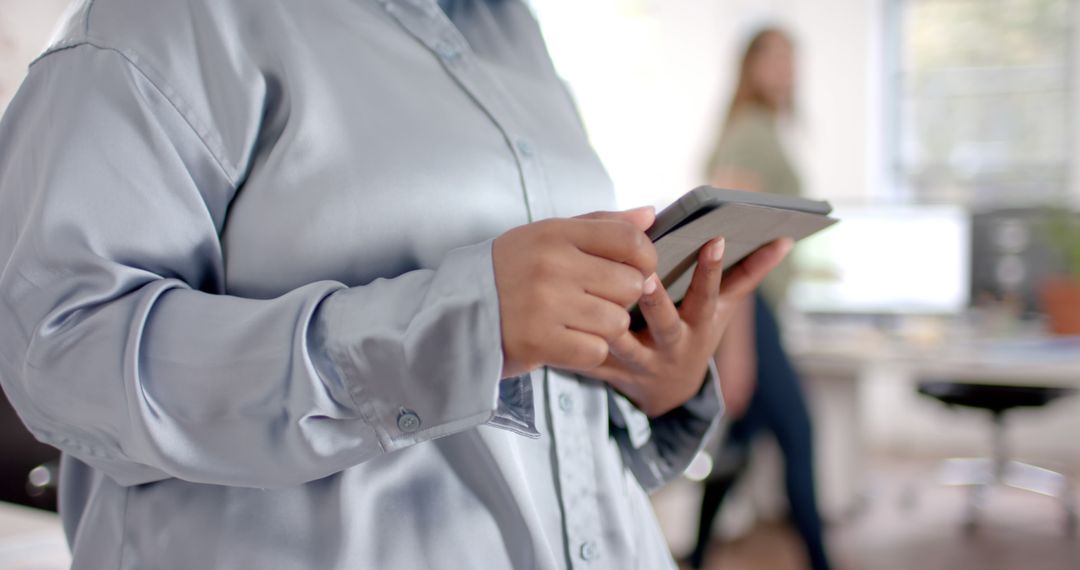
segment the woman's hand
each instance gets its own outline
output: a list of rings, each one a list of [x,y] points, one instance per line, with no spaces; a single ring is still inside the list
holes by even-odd
[[[605,380],[629,398],[650,417],[659,416],[683,404],[698,392],[706,375],[707,363],[716,350],[726,326],[741,302],[790,251],[793,241],[785,239],[772,242],[745,259],[723,277],[722,264],[724,241],[720,237],[702,248],[692,283],[680,307],[677,309],[655,275],[650,276],[644,285],[640,308],[648,325],[647,330],[637,332],[625,331],[611,341],[609,355],[601,366],[580,370],[589,376]]]
[[[515,228],[496,238],[493,245],[493,261],[500,308],[504,362],[502,374],[505,379],[544,365],[575,370],[590,370],[608,360],[609,343],[627,334],[630,320],[627,310],[641,297],[646,276],[656,271],[656,251],[644,232],[653,222],[656,214],[650,207],[622,212],[589,214],[578,218],[545,220]]]

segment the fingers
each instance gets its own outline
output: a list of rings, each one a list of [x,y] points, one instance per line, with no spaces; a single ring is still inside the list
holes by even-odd
[[[628,367],[639,370],[646,369],[652,353],[650,348],[646,347],[636,335],[629,331],[626,332],[615,338],[609,342],[609,364],[613,358],[625,367]]]
[[[543,360],[545,364],[557,368],[586,371],[598,367],[607,360],[609,352],[608,343],[602,338],[596,335],[567,328],[555,335],[546,345],[551,349],[551,353]]]
[[[567,328],[597,336],[607,342],[612,340],[629,331],[630,317],[626,309],[612,302],[590,296],[582,296],[572,300],[564,309],[566,313],[561,319]]]
[[[599,211],[586,214],[577,217],[577,219],[606,220],[613,220],[629,222],[643,232],[647,230],[655,222],[655,209],[651,206],[646,206],[624,211]]]
[[[662,349],[675,345],[683,337],[685,326],[678,310],[663,287],[655,273],[646,280],[642,296],[639,305],[642,315],[648,326],[648,331],[657,347]]]
[[[786,256],[794,245],[793,239],[783,238],[769,243],[748,256],[728,271],[720,288],[720,295],[738,297],[748,294],[756,288],[772,269],[776,267]]]
[[[584,262],[577,266],[579,273],[576,277],[588,293],[616,304],[624,308],[628,308],[638,301],[642,295],[644,282],[641,273],[636,269],[628,265],[605,259],[580,254],[588,258]]]
[[[603,381],[611,385],[618,390],[625,392],[631,381],[632,375],[635,373],[630,370],[619,360],[610,355],[606,361],[597,366],[586,369],[575,369],[579,372],[595,379]]]
[[[649,334],[653,340],[652,345],[646,346],[638,336],[628,330],[609,341],[609,353],[621,364],[632,369],[647,370],[651,360],[658,351],[663,351],[678,344],[686,333],[686,326],[674,304],[660,282],[655,273],[646,280],[644,291],[639,303],[639,307],[647,324]]]
[[[636,269],[643,275],[649,275],[656,270],[656,249],[641,229],[629,222],[618,220],[586,219],[567,220],[565,231],[572,244],[580,250],[591,255],[626,264]]]
[[[691,283],[683,300],[680,311],[681,318],[692,324],[696,324],[703,319],[709,319],[716,312],[723,274],[722,263],[725,246],[724,238],[718,238],[706,244],[700,251],[698,255],[698,262]]]

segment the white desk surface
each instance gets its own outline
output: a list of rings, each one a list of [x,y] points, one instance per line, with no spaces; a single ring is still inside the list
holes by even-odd
[[[810,374],[829,375],[858,375],[866,370],[886,368],[901,372],[913,378],[940,378],[946,380],[977,383],[1080,388],[1080,337],[1057,338],[1028,336],[1009,339],[978,339],[959,335],[928,340],[906,340],[889,337],[869,331],[811,329],[789,338],[788,347],[801,369]]]
[[[7,570],[56,570],[70,568],[71,560],[58,515],[52,513],[11,504],[0,502],[0,568]]]

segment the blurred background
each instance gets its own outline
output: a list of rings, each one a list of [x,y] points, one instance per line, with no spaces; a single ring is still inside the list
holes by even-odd
[[[558,69],[576,99],[593,143],[615,181],[620,206],[665,205],[698,184],[720,183],[769,191],[770,167],[729,152],[736,123],[731,105],[749,42],[764,27],[781,31],[790,48],[791,98],[765,124],[803,196],[831,201],[841,223],[799,245],[783,297],[772,301],[813,429],[810,461],[823,537],[833,567],[883,569],[1080,569],[1073,487],[1080,464],[1080,345],[1080,161],[1075,157],[1080,125],[1080,6],[1073,0],[534,0],[533,4]],[[656,511],[676,557],[688,565],[728,569],[809,568],[804,527],[788,524],[794,447],[765,429],[731,468],[728,424],[684,478],[655,496]],[[54,510],[55,453],[31,440],[5,402],[0,405],[0,501]],[[0,0],[0,111],[9,100],[69,2],[58,0]],[[0,509],[0,567],[64,567],[63,544],[54,518],[34,510]],[[721,480],[730,483],[714,525],[699,538],[702,489]],[[709,169],[719,156],[725,169]]]

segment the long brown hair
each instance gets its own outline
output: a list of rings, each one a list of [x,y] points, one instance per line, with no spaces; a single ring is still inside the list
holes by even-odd
[[[777,108],[775,103],[766,96],[760,86],[756,84],[751,72],[767,41],[772,38],[779,38],[791,44],[792,40],[788,33],[779,28],[773,27],[765,27],[754,34],[748,44],[740,62],[737,86],[727,113],[726,122],[730,122],[735,115],[746,108],[756,106],[762,107],[774,113],[791,110]]]

